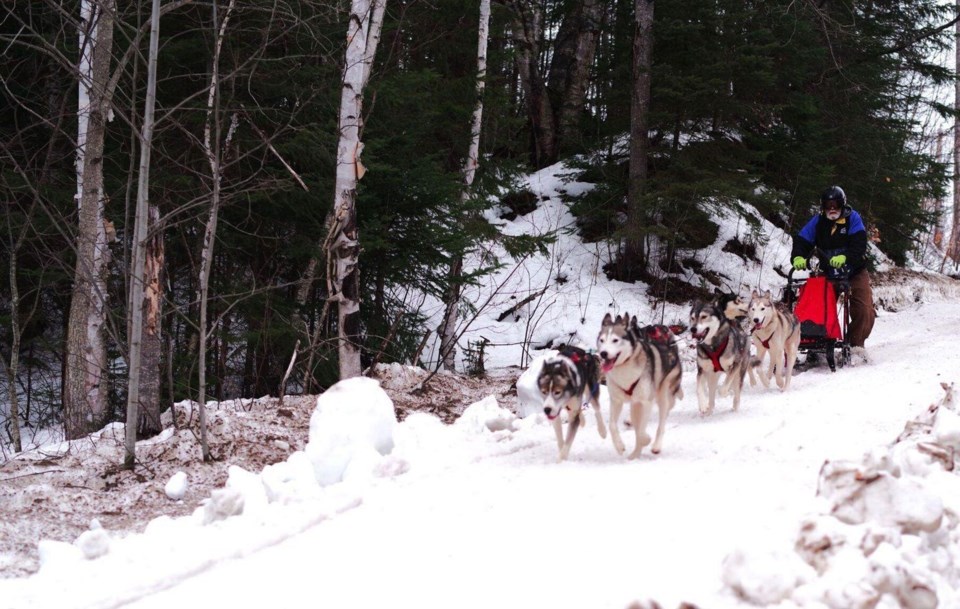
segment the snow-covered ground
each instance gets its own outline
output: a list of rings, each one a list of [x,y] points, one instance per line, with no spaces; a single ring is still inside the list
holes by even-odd
[[[144,534],[116,540],[100,529],[74,545],[48,544],[44,567],[32,578],[0,581],[0,606],[5,608],[118,607],[223,606],[420,607],[625,607],[634,600],[655,599],[666,609],[686,600],[704,608],[745,606],[744,592],[767,604],[782,596],[784,607],[867,607],[850,599],[882,597],[884,607],[903,606],[888,582],[884,598],[870,583],[882,569],[927,583],[943,607],[958,607],[960,479],[917,452],[888,449],[906,425],[946,396],[941,384],[960,378],[960,350],[956,349],[960,304],[934,303],[879,317],[868,364],[833,372],[820,368],[796,376],[789,392],[748,387],[738,413],[723,399],[712,416],[699,416],[689,368],[682,384],[686,395],[671,414],[662,455],[627,462],[599,437],[592,418],[577,438],[569,461],[558,464],[552,429],[539,415],[520,420],[488,399],[475,405],[453,426],[444,426],[432,416],[414,414],[396,425],[374,381],[351,381],[327,398],[311,426],[311,444],[282,465],[258,473],[233,472],[226,489],[190,518],[154,520]],[[817,497],[818,474],[826,461],[839,470],[847,459],[857,466],[868,452],[874,465],[888,452],[914,503],[899,523],[846,524],[824,516],[810,520],[817,532],[829,530],[834,540],[813,552],[825,568],[821,577],[794,550],[804,518],[829,512],[840,491]],[[945,421],[921,438],[930,446],[960,449],[960,415],[944,406],[937,415]],[[867,558],[859,548],[868,536],[882,547]],[[344,462],[316,457],[334,449],[352,456]],[[315,478],[335,478],[346,468],[346,481],[320,487]],[[887,514],[900,514],[881,498],[871,500]]]
[[[628,462],[598,436],[592,416],[575,441],[568,461],[559,464],[552,427],[538,414],[518,419],[516,397],[491,396],[474,404],[451,426],[426,413],[414,413],[398,424],[386,394],[370,378],[345,381],[319,398],[306,445],[283,462],[256,472],[231,469],[229,481],[190,517],[153,519],[143,533],[122,537],[95,525],[73,543],[40,541],[41,569],[32,577],[0,580],[0,609],[229,606],[484,608],[495,607],[619,608],[653,599],[666,609],[688,601],[703,609],[755,606],[828,608],[960,607],[960,479],[953,473],[953,452],[960,448],[960,417],[945,388],[960,379],[960,290],[956,282],[902,275],[877,284],[876,297],[884,306],[868,344],[870,362],[832,372],[819,367],[795,376],[789,391],[747,387],[738,413],[722,398],[712,416],[698,414],[691,350],[684,348],[684,397],[670,415],[662,454]],[[482,311],[465,339],[488,338],[487,368],[530,363],[549,340],[592,345],[604,313],[630,311],[644,322],[685,320],[688,306],[652,304],[643,286],[608,281],[600,269],[607,256],[601,246],[579,244],[574,235],[562,234],[553,253],[510,266],[468,296]],[[790,239],[762,220],[752,229],[735,214],[719,215],[720,237],[709,251],[687,253],[729,281],[725,288],[747,294],[751,287],[777,289],[784,283],[773,267],[786,264]],[[556,194],[584,187],[559,181],[556,169],[530,178],[543,202],[536,212],[502,225],[505,233],[569,226],[572,221]],[[759,261],[746,261],[722,248],[733,237],[756,245]],[[167,493],[173,506],[189,480],[159,480],[155,493]],[[505,308],[540,290],[544,295],[502,321],[495,321]],[[521,378],[519,393],[528,388],[529,375]],[[634,434],[624,433],[630,451]]]

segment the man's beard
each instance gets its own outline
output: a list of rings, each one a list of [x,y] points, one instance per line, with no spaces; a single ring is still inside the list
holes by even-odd
[[[841,212],[838,210],[833,210],[826,212],[826,216],[829,220],[834,221],[840,218]]]

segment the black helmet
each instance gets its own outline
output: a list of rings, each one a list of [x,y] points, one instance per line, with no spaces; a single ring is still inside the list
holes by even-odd
[[[846,205],[846,197],[842,188],[838,186],[831,186],[822,192],[820,198],[821,208],[828,200],[835,200],[839,202],[842,207]]]

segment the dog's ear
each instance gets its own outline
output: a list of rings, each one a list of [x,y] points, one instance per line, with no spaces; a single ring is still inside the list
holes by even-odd
[[[768,299],[771,298],[771,292],[770,290],[766,290],[764,293],[763,297]]]
[[[602,326],[610,325],[614,322],[611,315],[608,311],[603,319],[601,323]]]
[[[754,298],[759,298],[759,294],[757,290],[755,288],[753,291],[752,289],[751,297]]]

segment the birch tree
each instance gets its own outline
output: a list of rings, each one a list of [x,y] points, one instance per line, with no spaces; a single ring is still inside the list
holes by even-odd
[[[361,375],[360,350],[359,240],[356,209],[356,187],[365,172],[360,159],[362,152],[362,109],[363,91],[369,76],[381,29],[386,0],[353,0],[349,20],[338,125],[339,135],[334,203],[328,223],[328,231],[324,246],[327,264],[328,296],[338,307],[338,348],[340,379],[350,378]]]
[[[483,96],[486,78],[486,59],[489,34],[490,0],[481,0],[478,33],[476,103],[471,122],[471,136],[468,154],[463,167],[463,191],[461,199],[470,197],[470,191],[479,163],[479,145],[483,111]],[[440,342],[440,353],[443,366],[446,370],[455,370],[456,340],[455,336],[458,307],[460,301],[463,253],[457,253],[452,256],[449,276],[450,282],[445,308],[444,318],[438,331]]]
[[[112,52],[115,5],[113,0],[85,0],[81,3],[79,76],[78,179],[78,199],[79,216],[73,289],[68,323],[63,388],[64,424],[66,439],[75,439],[100,426],[107,418],[106,351],[104,337],[106,294],[106,271],[110,258],[104,212],[103,185],[103,159],[106,124],[110,117],[111,99],[109,83]]]

